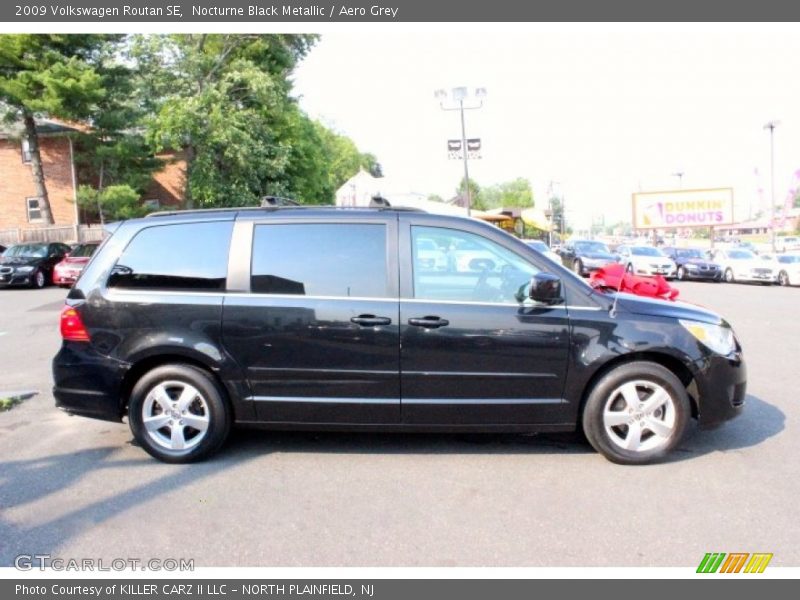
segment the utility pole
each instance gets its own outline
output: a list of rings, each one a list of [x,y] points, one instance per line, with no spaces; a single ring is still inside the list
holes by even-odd
[[[774,254],[776,250],[775,219],[775,193],[774,170],[774,131],[777,126],[780,125],[780,121],[775,120],[771,120],[764,125],[764,129],[768,129],[770,133],[770,214],[770,236],[771,250]]]

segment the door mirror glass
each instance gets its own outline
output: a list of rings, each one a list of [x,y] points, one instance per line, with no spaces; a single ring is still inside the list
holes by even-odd
[[[560,279],[556,276],[549,273],[541,272],[534,275],[531,279],[529,294],[530,299],[543,304],[552,305],[560,303],[563,301]]]

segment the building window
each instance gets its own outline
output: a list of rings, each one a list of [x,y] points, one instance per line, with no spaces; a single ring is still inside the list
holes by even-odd
[[[23,163],[30,163],[32,159],[32,155],[29,140],[27,139],[22,139],[21,145],[22,151],[22,159]]]
[[[40,198],[27,198],[26,201],[27,213],[27,217],[29,222],[39,222],[43,220],[42,211],[41,209]]]

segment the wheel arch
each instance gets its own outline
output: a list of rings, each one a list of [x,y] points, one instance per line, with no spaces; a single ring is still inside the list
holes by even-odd
[[[603,365],[595,371],[589,379],[583,390],[577,417],[577,423],[581,422],[584,409],[589,396],[599,380],[609,372],[618,367],[629,363],[646,361],[661,365],[675,375],[685,387],[690,400],[692,418],[697,418],[699,413],[698,402],[698,392],[694,376],[688,366],[675,356],[663,352],[653,351],[644,351],[625,354],[614,358]]]
[[[223,392],[223,400],[228,404],[230,409],[234,410],[231,391],[220,376],[219,370],[195,357],[174,352],[163,353],[145,356],[133,363],[124,376],[120,388],[120,411],[123,416],[127,415],[129,399],[134,387],[141,377],[150,371],[158,367],[170,364],[183,364],[192,366],[205,372],[213,378]]]

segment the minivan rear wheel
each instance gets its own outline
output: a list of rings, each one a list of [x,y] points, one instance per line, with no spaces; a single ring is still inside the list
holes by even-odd
[[[645,361],[638,361],[619,366],[604,375],[595,385],[589,395],[582,416],[583,428],[587,438],[593,447],[610,461],[620,464],[644,464],[654,462],[662,458],[679,443],[685,432],[690,414],[690,402],[686,389],[673,373],[659,364]]]
[[[230,430],[230,412],[223,392],[214,378],[202,369],[186,364],[168,364],[153,369],[141,377],[134,387],[130,398],[128,412],[131,431],[141,446],[153,457],[168,463],[187,463],[201,460],[213,454],[224,442]]]

